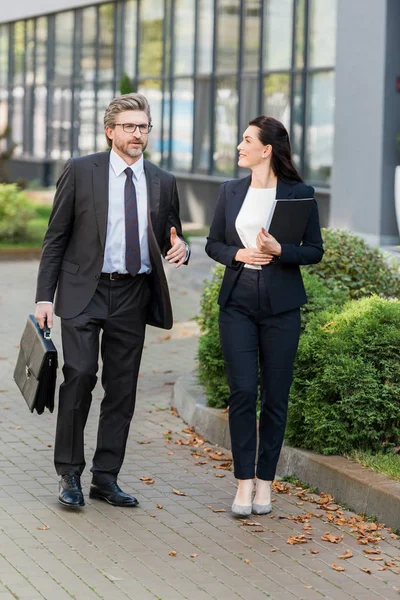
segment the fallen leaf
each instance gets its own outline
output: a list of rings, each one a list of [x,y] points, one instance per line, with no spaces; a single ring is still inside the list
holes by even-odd
[[[232,461],[230,461],[228,462],[222,463],[217,465],[213,465],[213,468],[216,469],[222,470],[226,470],[230,469],[232,465]]]
[[[173,489],[172,492],[179,496],[187,496],[187,494],[179,490],[175,489]]]
[[[147,485],[151,485],[154,484],[154,479],[150,477],[146,476],[142,476],[144,477],[140,477],[141,482]]]
[[[182,432],[185,433],[191,434],[194,433],[195,430],[194,427],[188,427],[190,428],[183,429]]]
[[[362,571],[368,574],[371,574],[371,571],[369,569],[365,568],[361,568],[361,572]]]
[[[157,339],[160,341],[167,341],[171,339],[171,335],[164,335],[166,336],[161,336]]]
[[[387,569],[387,567],[385,566],[381,566],[376,569],[379,571],[386,571]]]
[[[139,444],[143,445],[153,443],[149,440],[147,441],[137,441],[137,444]]]
[[[226,477],[226,474],[224,473],[214,473],[214,476],[218,478],[222,478]]]
[[[37,530],[48,530],[51,528],[47,525],[42,525],[44,526],[39,526],[38,525]]]
[[[171,451],[170,450],[167,454],[171,456],[172,455],[175,453]]]
[[[274,549],[270,549],[270,552],[276,552],[277,550],[273,548]]]
[[[169,429],[165,431],[163,435],[165,436],[169,436],[172,432],[173,431]]]
[[[156,504],[156,508],[159,509],[163,509],[163,505],[161,504]]]
[[[378,555],[378,557],[368,556],[368,559],[372,561],[382,561],[384,560],[383,557],[379,557]]]
[[[148,515],[152,518],[155,518],[157,516],[154,514],[150,514]]]
[[[224,513],[227,511],[224,509],[213,509],[212,511],[215,513]]]
[[[339,559],[347,559],[353,557],[353,554],[350,549],[347,549],[345,553],[341,555],[338,556]]]
[[[171,556],[176,556],[177,552],[175,551],[170,551],[169,554]]]
[[[194,553],[189,556],[192,558],[197,558],[198,556],[198,554],[196,553]]]
[[[208,457],[213,460],[218,461],[224,462],[229,461],[229,457],[225,455],[221,452],[217,452],[219,453],[208,453]]]
[[[345,568],[341,566],[339,566],[334,563],[332,563],[332,568],[336,571],[345,571]]]
[[[306,543],[309,541],[308,538],[306,538],[305,534],[301,534],[297,536],[289,536],[288,540],[287,538],[287,543],[291,545],[294,545]]]
[[[116,581],[123,581],[123,578],[119,578],[112,575],[106,572],[102,571],[101,571],[104,576],[108,579],[113,582]]]
[[[208,461],[206,460],[199,460],[201,461],[196,461],[195,464],[198,465],[203,465],[208,464]]]
[[[250,560],[248,559],[244,559],[244,561],[246,564],[250,564]]]
[[[321,538],[324,542],[325,541],[332,543],[338,543],[342,540],[344,536],[343,534],[340,536],[334,536],[328,532],[321,536]]]
[[[312,549],[310,549],[310,553],[315,554],[321,553],[320,552],[320,550]]]
[[[265,529],[253,529],[252,532],[254,533],[258,533],[265,532]]]
[[[396,563],[388,561],[385,561],[384,564],[388,567],[397,567],[400,566]]]
[[[253,527],[262,526],[262,524],[258,522],[252,521],[243,520],[241,523],[241,526],[249,526]]]

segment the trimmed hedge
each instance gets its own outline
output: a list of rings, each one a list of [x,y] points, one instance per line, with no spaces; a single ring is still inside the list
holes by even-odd
[[[374,296],[347,303],[342,309],[325,311],[315,316],[309,323],[306,331],[301,338],[296,359],[294,381],[291,389],[286,436],[288,444],[326,454],[344,454],[356,449],[376,451],[388,446],[397,446],[400,442],[400,301],[384,299]]]
[[[0,184],[0,241],[11,242],[20,241],[26,237],[28,222],[34,217],[35,212],[33,207],[27,198],[25,192],[21,191],[17,184]]]

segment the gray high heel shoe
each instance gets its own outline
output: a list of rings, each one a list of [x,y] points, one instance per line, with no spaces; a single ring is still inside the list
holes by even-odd
[[[269,504],[265,504],[265,505],[253,503],[252,506],[252,510],[253,514],[259,515],[263,515],[268,514],[272,511],[272,507],[271,503]]]
[[[231,509],[233,516],[238,518],[243,517],[247,517],[251,515],[252,509],[252,505],[241,505],[233,503]]]

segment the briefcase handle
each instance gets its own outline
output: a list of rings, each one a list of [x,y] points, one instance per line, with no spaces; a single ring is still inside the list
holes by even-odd
[[[47,320],[46,318],[44,325],[45,323],[45,326],[43,330],[43,333],[44,339],[49,340],[51,340],[51,330],[47,325]]]

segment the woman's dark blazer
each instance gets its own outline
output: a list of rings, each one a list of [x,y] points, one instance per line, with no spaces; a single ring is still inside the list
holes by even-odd
[[[321,262],[323,254],[323,244],[320,228],[317,203],[314,199],[314,204],[300,247],[292,244],[282,244],[282,251],[281,256],[262,268],[267,287],[272,313],[276,314],[297,308],[306,303],[307,299],[301,275],[299,266]],[[222,309],[227,303],[236,280],[244,265],[234,259],[238,250],[244,247],[235,226],[235,222],[251,182],[251,175],[243,179],[227,181],[221,187],[212,224],[206,245],[206,253],[214,260],[225,265],[226,269],[220,291],[218,302]],[[276,199],[314,198],[314,191],[312,187],[300,182],[285,181],[278,179]]]

